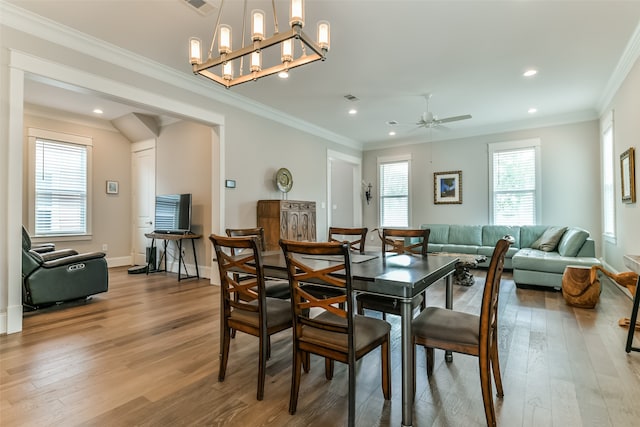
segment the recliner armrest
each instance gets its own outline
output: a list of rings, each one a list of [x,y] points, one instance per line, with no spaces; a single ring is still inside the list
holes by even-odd
[[[102,252],[87,252],[89,253],[77,254],[65,257],[59,258],[44,262],[42,265],[45,268],[53,268],[57,267],[91,260],[95,259],[104,258],[106,254]]]
[[[32,250],[38,253],[46,253],[50,252],[55,251],[55,244],[53,243],[44,243],[40,244],[32,245],[33,246],[29,249]]]
[[[70,256],[79,254],[78,253],[78,252],[72,249],[62,249],[57,251],[47,252],[43,253],[35,251],[35,252],[39,254],[43,260],[44,261],[50,261],[56,259]]]

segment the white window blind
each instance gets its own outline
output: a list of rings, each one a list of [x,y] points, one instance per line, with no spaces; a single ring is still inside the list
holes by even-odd
[[[409,223],[409,160],[384,163],[379,163],[380,193],[380,227],[408,227]]]
[[[613,133],[613,119],[611,113],[606,118],[603,124],[602,145],[602,186],[603,208],[603,233],[605,237],[611,238],[615,238],[615,199],[614,184]]]
[[[537,156],[537,146],[520,146],[523,144],[516,144],[513,148],[503,144],[501,148],[491,150],[491,163],[492,189],[491,194],[492,218],[493,224],[504,225],[533,225],[537,223],[537,218],[539,194]]]
[[[87,146],[38,138],[35,139],[35,174],[34,178],[35,230],[35,235],[70,235],[87,233]]]

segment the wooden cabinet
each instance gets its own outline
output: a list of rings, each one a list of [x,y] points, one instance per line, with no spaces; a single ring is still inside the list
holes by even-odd
[[[276,200],[259,200],[257,206],[257,226],[264,228],[266,250],[276,250],[280,249],[279,242],[280,238],[284,239],[300,241],[316,241],[316,202],[302,201]]]

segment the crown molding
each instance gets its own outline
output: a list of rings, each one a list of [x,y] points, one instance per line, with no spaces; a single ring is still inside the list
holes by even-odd
[[[608,106],[640,56],[640,23],[639,23],[626,46],[624,51],[614,70],[597,104],[597,108],[600,115],[605,114],[605,110]]]
[[[6,2],[5,0],[0,0],[0,24],[76,51],[81,53],[176,87],[194,94],[285,125],[353,149],[362,150],[364,146],[361,142],[348,138],[290,115],[224,89],[213,86],[188,74],[148,59],[141,61],[139,55],[116,46]]]

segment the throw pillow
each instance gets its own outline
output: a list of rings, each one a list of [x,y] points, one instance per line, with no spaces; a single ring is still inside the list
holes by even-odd
[[[548,252],[551,252],[555,250],[562,236],[568,228],[566,227],[550,227],[532,244],[531,248],[537,249]]]
[[[589,233],[585,230],[581,229],[577,227],[573,227],[568,229],[561,239],[558,245],[558,251],[561,256],[576,256],[588,237],[589,237]]]

